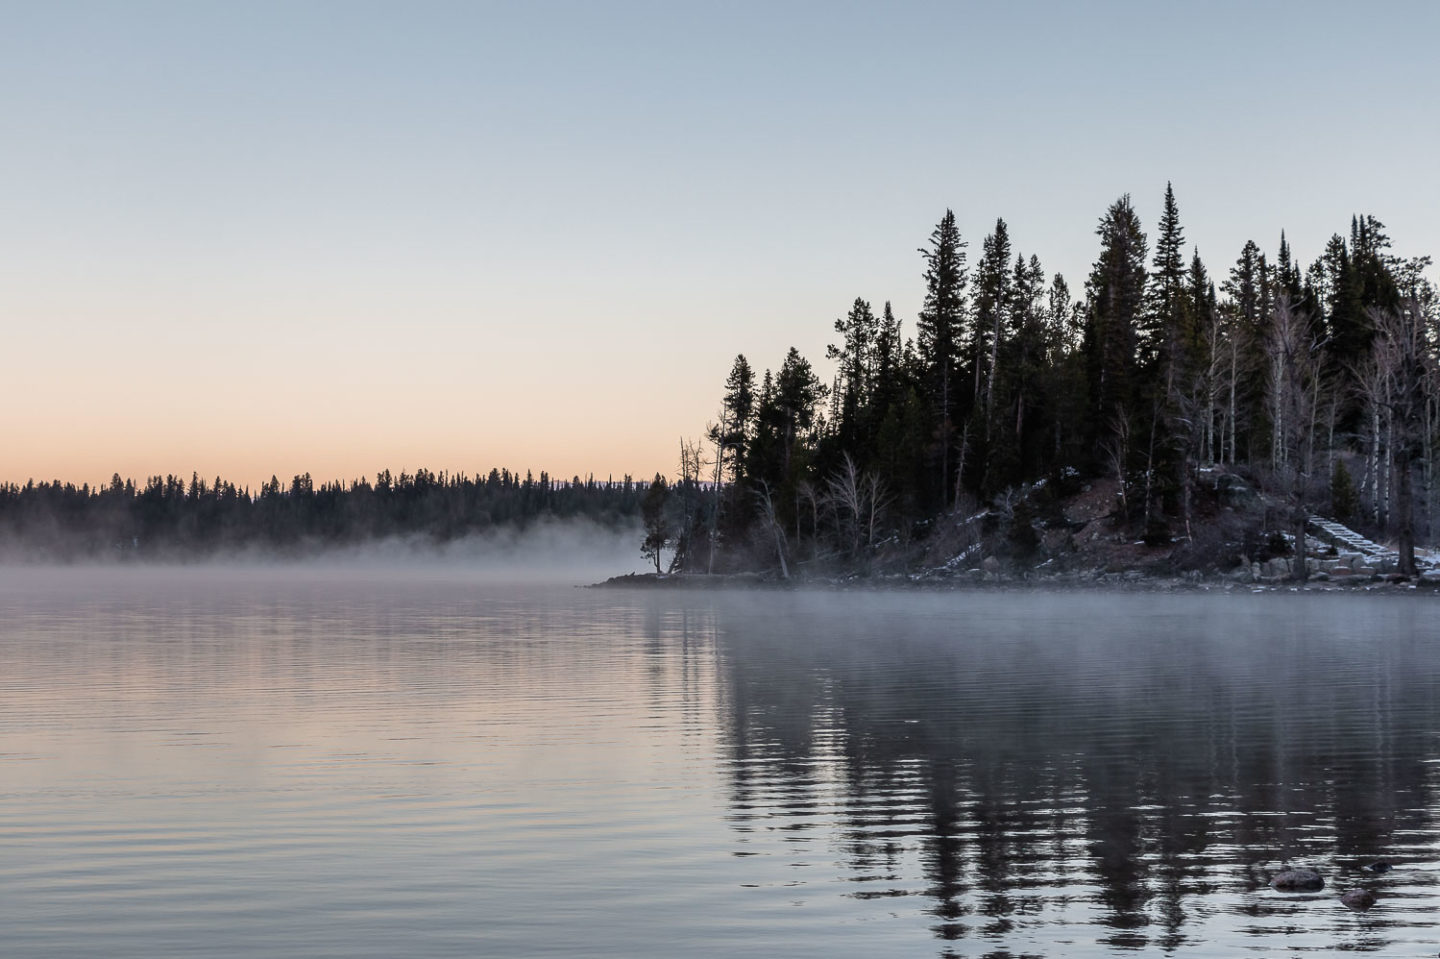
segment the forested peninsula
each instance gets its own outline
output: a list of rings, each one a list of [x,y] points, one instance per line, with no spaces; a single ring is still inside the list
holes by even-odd
[[[1436,451],[1440,417],[1440,327],[1430,257],[1399,257],[1378,218],[1357,214],[1308,266],[1296,261],[1283,231],[1272,253],[1250,241],[1216,273],[1187,245],[1176,195],[1169,184],[1152,245],[1127,194],[1099,218],[1095,264],[1079,290],[1018,249],[1003,218],[983,240],[975,261],[949,210],[922,246],[924,305],[908,331],[890,307],[859,297],[834,326],[829,382],[793,347],[776,368],[758,372],[743,353],[734,359],[715,417],[698,440],[681,442],[678,480],[657,475],[644,495],[645,553],[658,579],[744,573],[778,579],[867,575],[1019,577],[1153,573],[1283,579],[1350,575],[1416,577],[1437,529]]]

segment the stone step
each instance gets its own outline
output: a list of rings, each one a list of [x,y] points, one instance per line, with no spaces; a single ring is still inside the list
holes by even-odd
[[[1353,530],[1331,519],[1317,516],[1310,519],[1309,525],[1327,536],[1338,546],[1345,547],[1364,558],[1366,566],[1379,569],[1392,568],[1397,564],[1399,558],[1397,552],[1367,539]],[[1428,557],[1416,556],[1417,567],[1426,569],[1433,568],[1435,564]]]

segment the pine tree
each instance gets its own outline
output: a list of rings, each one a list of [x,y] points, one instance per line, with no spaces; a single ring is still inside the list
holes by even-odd
[[[1197,342],[1195,352],[1197,390],[1203,401],[1199,454],[1202,462],[1213,463],[1223,460],[1228,421],[1225,414],[1225,400],[1229,391],[1229,331],[1224,321],[1225,314],[1221,311],[1215,285],[1206,271],[1197,249],[1191,267],[1189,296]]]
[[[1137,331],[1142,319],[1146,278],[1146,239],[1128,193],[1111,205],[1096,231],[1101,240],[1101,254],[1093,267],[1087,286],[1088,303],[1084,345],[1089,396],[1089,428],[1092,451],[1122,469],[1129,455],[1130,418],[1134,402]]]
[[[872,404],[878,416],[882,417],[906,385],[903,381],[908,372],[904,367],[904,345],[902,341],[900,321],[894,315],[891,303],[886,301],[879,324],[872,360],[871,380],[873,384]]]
[[[1017,254],[1010,275],[1008,300],[1005,310],[1006,321],[996,374],[997,388],[996,414],[989,449],[989,458],[981,493],[990,494],[1019,483],[1036,474],[1044,457],[1043,435],[1049,435],[1044,420],[1046,415],[1045,368],[1047,351],[1045,313],[1042,303],[1044,291],[1044,274],[1038,257]]]
[[[818,424],[819,408],[828,391],[814,373],[810,364],[795,347],[790,347],[775,382],[774,401],[781,432],[781,478],[784,483],[793,486],[809,448],[810,430]]]
[[[664,476],[657,472],[641,503],[642,520],[645,533],[641,549],[642,556],[653,560],[657,574],[661,573],[661,552],[671,541],[671,533],[666,512],[669,490]]]
[[[1057,468],[1079,462],[1085,437],[1086,411],[1088,406],[1085,357],[1082,350],[1088,318],[1082,305],[1074,302],[1068,283],[1061,273],[1056,272],[1047,291],[1045,313],[1047,361],[1046,393],[1050,398],[1053,424],[1049,447],[1052,451],[1052,466]]]
[[[924,366],[926,385],[936,426],[934,432],[937,441],[938,483],[934,500],[944,507],[950,502],[953,433],[959,407],[957,393],[961,340],[966,303],[965,292],[967,281],[965,243],[960,237],[953,212],[948,209],[932,233],[928,249],[921,249],[927,268],[925,272],[926,294],[917,322],[920,355]]]
[[[1301,271],[1293,261],[1290,247],[1283,229],[1280,236],[1279,247],[1276,260],[1276,282],[1281,292],[1288,296],[1292,303],[1298,303],[1302,295]]]
[[[725,391],[722,402],[722,423],[717,425],[717,445],[722,455],[717,458],[720,464],[728,462],[732,471],[732,479],[737,482],[742,478],[748,427],[752,416],[755,400],[753,371],[744,355],[739,353],[736,357],[725,383]]]
[[[996,365],[1003,335],[1008,325],[1007,311],[1011,298],[1010,252],[1011,248],[1007,226],[1003,219],[998,219],[993,233],[983,240],[983,252],[975,272],[975,314],[967,350],[974,374],[973,403],[983,409],[987,434],[994,416]]]
[[[767,369],[763,375],[760,388],[756,396],[752,430],[747,440],[744,461],[744,474],[752,484],[765,484],[773,488],[779,485],[782,472],[783,421],[776,402],[773,372]]]
[[[1358,515],[1360,506],[1358,495],[1353,480],[1342,459],[1337,457],[1333,465],[1330,484],[1331,504],[1331,514],[1342,523],[1351,522],[1353,517]]]
[[[1234,302],[1237,318],[1247,333],[1254,335],[1260,330],[1261,298],[1261,255],[1258,246],[1252,241],[1247,241],[1229,275],[1225,290]]]
[[[834,328],[843,338],[841,344],[827,345],[827,358],[837,360],[837,388],[834,397],[838,422],[834,424],[842,450],[853,450],[861,434],[860,414],[871,390],[872,353],[880,336],[879,324],[868,302],[857,297],[846,317],[835,320]]]
[[[1368,351],[1373,330],[1365,314],[1359,272],[1354,266],[1347,243],[1339,234],[1334,234],[1328,242],[1321,259],[1322,295],[1326,318],[1325,324],[1332,366],[1338,373],[1353,364]]]
[[[1228,457],[1232,462],[1236,459],[1242,430],[1250,437],[1268,436],[1268,416],[1262,386],[1266,374],[1264,356],[1269,336],[1266,300],[1266,263],[1258,245],[1250,239],[1244,245],[1222,288],[1229,298],[1231,366],[1227,391]],[[1248,441],[1246,448],[1252,455],[1260,455]]]
[[[707,569],[713,572],[722,532],[737,532],[745,526],[743,520],[737,524],[734,517],[745,512],[744,469],[749,425],[755,404],[753,371],[744,355],[738,354],[725,383],[720,422],[710,427],[709,438],[715,449],[713,468],[711,505],[708,526],[709,543]],[[731,482],[728,488],[725,483],[727,471]]]
[[[1184,237],[1179,218],[1178,207],[1171,184],[1167,183],[1163,209],[1147,292],[1147,304],[1145,320],[1138,344],[1142,365],[1152,369],[1156,378],[1164,382],[1166,388],[1172,387],[1179,356],[1184,305],[1185,265],[1183,255]]]

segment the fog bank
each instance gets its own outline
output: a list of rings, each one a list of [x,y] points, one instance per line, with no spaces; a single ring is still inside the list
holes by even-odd
[[[18,550],[0,552],[0,567],[8,567],[12,576],[20,569],[149,569],[160,568],[229,570],[274,569],[427,573],[456,573],[497,582],[538,582],[587,584],[644,568],[638,547],[643,534],[638,525],[603,525],[584,518],[562,520],[546,517],[522,527],[505,526],[442,541],[420,534],[387,537],[363,543],[342,545],[304,542],[283,551],[254,546],[197,556],[179,551],[167,551],[143,559],[124,554],[65,563],[34,563]]]

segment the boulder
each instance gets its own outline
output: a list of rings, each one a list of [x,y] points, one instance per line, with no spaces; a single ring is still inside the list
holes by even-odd
[[[1270,882],[1272,888],[1282,891],[1314,891],[1322,889],[1324,885],[1323,877],[1316,871],[1306,868],[1294,868],[1285,870],[1273,876]]]
[[[1281,582],[1290,578],[1292,570],[1291,561],[1285,558],[1278,557],[1270,559],[1259,565],[1259,571],[1255,578],[1260,582],[1273,583]]]
[[[1375,903],[1377,897],[1373,891],[1358,888],[1346,891],[1341,897],[1341,902],[1347,907],[1357,911],[1369,910]]]

